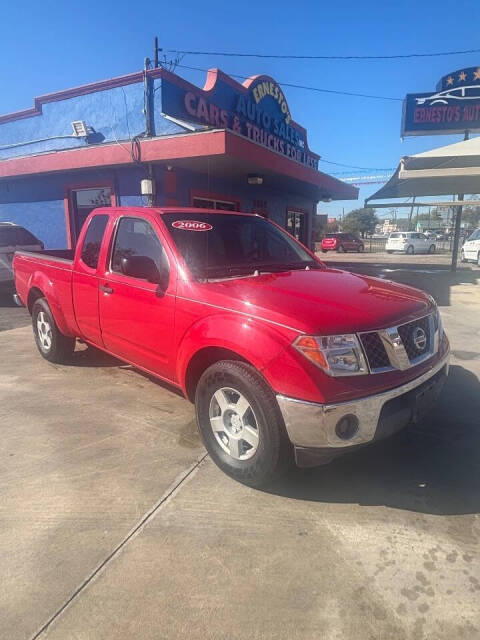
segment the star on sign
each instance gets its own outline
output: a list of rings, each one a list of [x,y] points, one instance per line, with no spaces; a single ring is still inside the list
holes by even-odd
[[[466,74],[463,70],[459,75],[459,81],[465,81],[466,79]]]
[[[450,75],[447,79],[447,85],[452,85],[454,81],[454,78],[451,76]]]
[[[480,80],[480,66],[474,73],[474,80]]]

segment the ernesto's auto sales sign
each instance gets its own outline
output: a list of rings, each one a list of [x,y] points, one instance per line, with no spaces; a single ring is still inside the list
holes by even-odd
[[[446,75],[440,80],[435,91],[429,93],[413,94],[407,94],[403,104],[402,136],[427,135],[461,133],[466,131],[475,132],[480,132],[480,67],[472,67],[459,70]]]

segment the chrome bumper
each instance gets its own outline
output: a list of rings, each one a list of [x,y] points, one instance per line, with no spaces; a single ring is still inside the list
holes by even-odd
[[[385,403],[420,386],[439,372],[443,367],[448,366],[449,352],[432,369],[415,379],[403,385],[382,393],[357,399],[347,402],[335,404],[318,404],[294,399],[280,395],[277,398],[290,440],[296,447],[309,447],[334,448],[349,447],[370,442],[374,439],[381,412]],[[359,426],[357,433],[347,441],[337,436],[335,428],[339,420],[344,416],[352,414],[357,417]]]

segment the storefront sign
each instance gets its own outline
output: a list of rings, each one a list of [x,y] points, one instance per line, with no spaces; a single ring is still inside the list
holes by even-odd
[[[308,149],[305,130],[293,121],[285,96],[280,86],[268,76],[259,76],[248,80],[242,85],[217,70],[210,73],[210,87],[203,91],[171,73],[165,73],[162,79],[162,113],[181,121],[203,125],[209,128],[223,128],[228,129],[291,159],[317,170],[319,157]]]
[[[480,67],[472,67],[453,72],[443,77],[438,84],[435,92],[416,94],[407,94],[404,102],[401,136],[428,135],[460,133],[467,131],[480,131]]]

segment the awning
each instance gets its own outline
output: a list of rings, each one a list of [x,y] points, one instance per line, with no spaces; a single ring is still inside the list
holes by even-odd
[[[228,179],[242,177],[246,183],[248,173],[258,171],[265,177],[266,184],[275,189],[299,192],[316,200],[332,200],[358,199],[358,189],[334,177],[303,165],[231,131],[222,129],[144,139],[140,139],[136,150],[143,163],[163,163]],[[135,161],[129,140],[113,144],[101,144],[72,149],[0,160],[0,179],[96,168],[108,168],[134,166]]]
[[[480,193],[480,136],[472,139],[449,145],[415,155],[403,157],[394,174],[384,186],[366,200],[366,202],[388,198],[401,198],[440,195],[465,194],[473,194]]]

